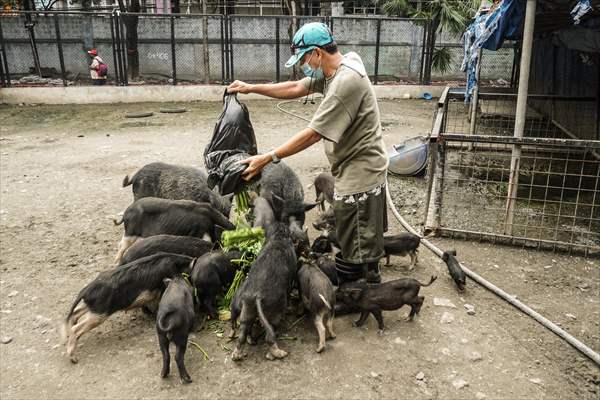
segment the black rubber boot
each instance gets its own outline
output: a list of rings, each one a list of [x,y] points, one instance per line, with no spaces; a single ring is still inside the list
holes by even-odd
[[[381,279],[379,267],[379,262],[368,263],[366,277],[367,283],[373,283],[377,284],[381,283]]]
[[[339,282],[340,286],[343,282],[349,282],[354,281],[365,278],[368,268],[368,264],[354,264],[346,262],[342,259],[340,254],[338,253],[335,258],[336,266],[336,270],[338,277]]]

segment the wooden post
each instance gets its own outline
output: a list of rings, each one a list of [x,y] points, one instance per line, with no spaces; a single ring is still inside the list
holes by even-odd
[[[443,196],[443,185],[445,169],[446,147],[442,137],[438,137],[437,142],[433,147],[436,150],[433,156],[432,163],[435,166],[433,171],[429,174],[434,178],[430,182],[430,187],[433,192],[433,200],[432,204],[428,206],[426,217],[426,222],[424,228],[424,235],[428,235],[432,233],[435,235],[441,226],[441,215]],[[429,199],[428,203],[432,201]]]
[[[522,49],[519,73],[519,84],[515,119],[514,138],[523,138],[526,119],[528,89],[532,47],[534,27],[535,23],[536,0],[527,0]],[[506,208],[504,233],[512,236],[513,228],[514,210],[517,194],[521,152],[521,145],[515,144],[512,150],[509,182]]]
[[[472,136],[475,134],[476,126],[477,113],[479,93],[480,81],[480,74],[482,58],[482,48],[478,48],[477,54],[478,62],[476,66],[476,85],[473,90],[473,95],[471,100],[470,109],[470,128],[469,132]],[[470,150],[472,147],[470,144]]]

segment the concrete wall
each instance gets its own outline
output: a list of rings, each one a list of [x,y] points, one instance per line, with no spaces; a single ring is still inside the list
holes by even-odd
[[[182,85],[178,86],[166,85],[145,85],[143,86],[129,86],[125,87],[107,86],[100,87],[88,86],[56,87],[28,87],[4,88],[0,90],[0,104],[86,104],[109,103],[161,102],[210,101],[222,101],[224,87],[219,85]],[[413,98],[420,98],[426,91],[435,97],[439,97],[444,88],[443,86],[397,85],[380,85],[374,86],[377,98],[404,98],[408,95]],[[247,99],[265,99],[265,96],[253,95],[243,95]]]
[[[254,80],[275,80],[276,72],[275,18],[244,16],[237,16],[232,19],[233,58],[234,74],[235,79]],[[97,47],[101,56],[109,66],[109,74],[114,71],[115,63],[113,59],[110,25],[110,18],[100,16],[64,15],[59,18],[66,70],[72,75],[89,76],[88,59],[84,51],[92,47]],[[418,79],[422,45],[422,28],[409,21],[393,20],[382,20],[381,27],[379,65],[379,75],[414,80]],[[139,19],[138,31],[139,41],[140,72],[142,79],[150,77],[168,79],[172,74],[169,18],[144,17]],[[202,33],[202,19],[198,17],[182,17],[175,20],[177,78],[192,81],[201,81],[204,77]],[[342,51],[356,51],[361,55],[370,76],[375,73],[375,59],[377,20],[362,18],[337,18],[333,20],[334,33]],[[33,63],[30,45],[23,17],[2,17],[2,28],[5,41],[10,74],[27,74]],[[53,17],[37,16],[35,30],[42,67],[60,69]],[[213,81],[220,80],[222,67],[221,40],[221,18],[209,18],[208,32],[210,64],[210,76]],[[509,79],[512,62],[512,49],[508,53],[504,49],[489,58],[484,56],[482,75],[484,79]],[[285,69],[284,64],[290,54],[288,32],[291,18],[280,18],[280,71],[282,80],[288,79],[290,71]],[[459,38],[443,36],[440,42],[453,46],[454,68],[443,78],[450,79],[463,79],[464,75],[459,69],[462,58],[462,49]],[[320,19],[304,17],[302,23]]]

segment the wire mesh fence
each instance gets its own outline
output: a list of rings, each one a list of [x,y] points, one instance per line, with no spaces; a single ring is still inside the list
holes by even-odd
[[[524,133],[524,137],[565,138],[599,140],[598,132],[595,126],[597,99],[592,97],[541,95],[530,94],[528,98],[528,103]],[[514,132],[515,116],[517,95],[513,93],[479,93],[479,100],[474,114],[472,109],[473,105],[464,103],[464,94],[449,92],[446,107],[445,123],[441,130],[447,133],[476,133],[480,135],[493,135],[512,136]],[[474,115],[474,123],[470,122]]]
[[[234,79],[253,81],[278,81],[296,77],[299,71],[285,69],[285,61],[289,58],[291,39],[295,31],[306,22],[321,21],[331,27],[341,52],[357,52],[362,58],[368,73],[374,82],[393,81],[419,82],[423,66],[424,27],[427,21],[417,19],[348,17],[217,15],[183,14],[52,12],[14,12],[0,14],[0,34],[3,82],[16,84],[25,76],[38,73],[37,66],[43,69],[43,77],[61,78],[64,72],[64,84],[90,83],[88,49],[97,48],[101,58],[109,65],[109,81],[122,86],[132,81],[150,83],[228,82]],[[25,79],[26,84],[45,83]]]
[[[481,87],[509,87],[512,82],[515,54],[515,49],[519,49],[515,41],[505,41],[501,48],[495,51],[482,49],[481,63],[480,84]],[[464,55],[464,47],[462,43],[461,37],[445,32],[437,37],[436,46],[437,49],[446,48],[451,57],[451,61],[447,70],[442,72],[433,68],[432,75],[432,80],[460,81],[461,82],[465,80],[465,72],[460,69]]]
[[[445,148],[437,154],[443,154],[440,166],[443,172],[437,189],[442,193],[443,201],[438,210],[439,218],[437,229],[440,233],[455,236],[486,238],[498,242],[553,250],[582,251],[587,254],[600,254],[600,142],[592,141],[528,138],[518,140],[512,137],[498,137],[474,135],[443,134],[443,142],[438,145]],[[511,162],[511,148],[517,144],[521,145],[521,153],[518,186],[511,227],[507,227],[507,201]]]
[[[111,35],[111,14],[70,13],[50,13],[46,15],[33,14],[25,14],[1,15],[0,20],[0,27],[3,41],[2,45],[3,51],[6,56],[5,74],[15,80],[24,76],[41,73],[42,78],[62,78],[61,58],[65,68],[65,79],[72,81],[89,79],[90,75],[88,66],[90,62],[85,51],[93,47],[97,48],[102,60],[112,67],[115,63],[113,56],[113,39]],[[25,80],[26,84],[49,83],[44,80],[35,81]],[[39,65],[40,71],[36,70]]]
[[[453,237],[485,239],[500,243],[513,244],[544,249],[582,252],[587,255],[600,255],[600,141],[594,139],[595,131],[591,126],[577,137],[558,123],[570,109],[557,109],[550,116],[541,105],[553,102],[557,104],[596,104],[594,99],[561,96],[529,95],[524,138],[514,138],[516,95],[500,93],[480,93],[476,112],[463,102],[464,93],[449,91],[441,98],[434,126],[434,136],[437,140],[432,146],[429,176],[430,185],[425,216],[425,230]],[[594,114],[583,115],[578,116],[594,123]],[[469,119],[469,115],[477,115],[473,124]],[[509,196],[510,185],[517,189]],[[515,172],[511,180],[511,167]]]

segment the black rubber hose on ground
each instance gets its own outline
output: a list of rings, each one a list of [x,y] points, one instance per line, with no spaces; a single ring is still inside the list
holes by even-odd
[[[593,361],[600,366],[600,355],[596,352],[560,327],[503,290],[469,269],[461,263],[461,266],[469,278],[532,318],[564,340]],[[389,186],[386,180],[386,197],[388,206],[391,210],[394,216],[403,227],[411,233],[421,237],[421,243],[437,256],[442,257],[443,251],[421,235],[409,224],[403,218],[396,209],[391,197]],[[281,102],[276,105],[277,109],[284,113],[308,122],[310,120],[304,117],[282,108],[281,106],[286,103],[297,102],[297,100],[290,100]]]

